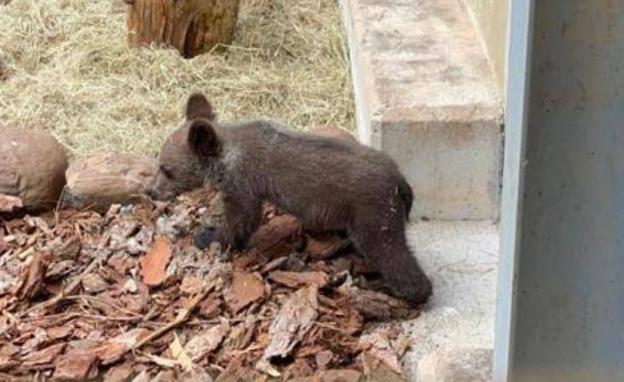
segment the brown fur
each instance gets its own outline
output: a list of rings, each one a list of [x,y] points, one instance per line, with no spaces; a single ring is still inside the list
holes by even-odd
[[[346,142],[357,143],[357,140],[351,134],[344,130],[338,128],[332,127],[316,127],[318,128],[311,129],[308,133],[318,136],[333,138]]]
[[[262,201],[268,201],[299,218],[306,229],[317,232],[326,231],[339,231],[346,232],[371,265],[378,269],[395,294],[413,303],[422,303],[431,295],[432,286],[408,247],[405,235],[405,224],[412,202],[411,190],[394,161],[383,153],[361,145],[330,138],[292,132],[272,122],[258,121],[228,125],[217,123],[209,103],[202,95],[194,94],[188,101],[186,123],[165,142],[160,155],[161,171],[151,193],[154,198],[170,198],[181,192],[206,185],[216,186],[224,192],[225,224],[217,235],[221,242],[238,250],[244,249],[261,221]]]

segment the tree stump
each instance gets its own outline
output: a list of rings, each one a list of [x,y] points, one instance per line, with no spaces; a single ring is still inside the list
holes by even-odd
[[[239,7],[239,0],[124,0],[128,5],[127,23],[129,44],[135,47],[158,43],[164,44],[174,47],[186,58],[191,58],[208,51],[218,44],[229,44],[234,36]]]

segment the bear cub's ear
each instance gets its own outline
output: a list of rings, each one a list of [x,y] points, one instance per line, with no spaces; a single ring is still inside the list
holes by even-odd
[[[203,94],[199,93],[193,93],[189,98],[187,102],[186,109],[186,118],[190,121],[195,119],[202,118],[210,120],[215,120],[216,116],[210,103]]]
[[[221,150],[221,142],[214,128],[210,122],[205,119],[197,119],[193,121],[192,120],[189,129],[187,141],[189,146],[193,153],[203,159],[208,159],[213,158],[219,155]]]

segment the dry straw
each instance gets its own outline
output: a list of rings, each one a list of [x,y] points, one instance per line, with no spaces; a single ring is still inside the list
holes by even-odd
[[[211,98],[222,120],[233,120],[263,117],[279,120],[300,129],[325,126],[353,129],[353,105],[345,46],[336,0],[242,0],[237,37],[232,45],[191,60],[184,60],[174,50],[153,48],[131,49],[126,46],[125,15],[115,10],[110,0],[13,0],[6,5],[0,5],[0,123],[18,126],[43,126],[50,129],[75,156],[103,149],[155,154],[167,133],[180,122],[184,100],[192,91],[203,91]]]

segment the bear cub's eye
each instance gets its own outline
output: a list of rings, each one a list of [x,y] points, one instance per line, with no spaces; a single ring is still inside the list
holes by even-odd
[[[166,178],[171,179],[173,179],[173,175],[172,170],[163,165],[161,165],[160,168],[160,170]]]

